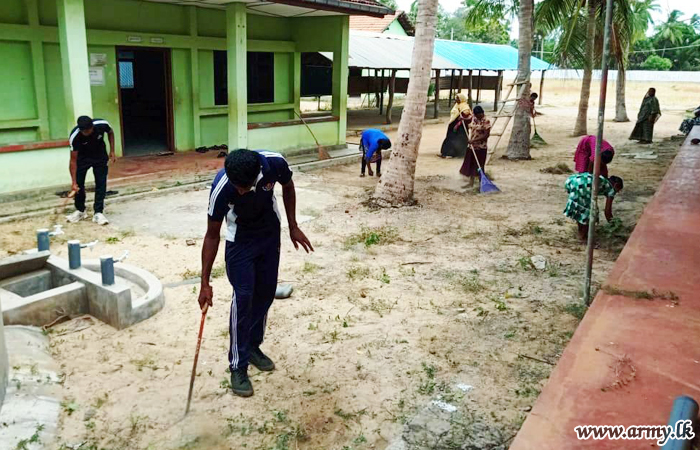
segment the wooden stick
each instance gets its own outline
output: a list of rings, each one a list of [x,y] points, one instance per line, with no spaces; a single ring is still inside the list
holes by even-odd
[[[330,159],[330,155],[328,153],[320,144],[313,132],[309,126],[300,114],[295,110],[293,110],[294,114],[299,118],[309,131],[317,146],[318,154],[320,160],[325,160]]]
[[[202,314],[196,349],[191,377],[190,381],[189,390],[186,409],[185,415],[187,415],[190,409],[190,405],[192,396],[194,383],[196,374],[196,370],[201,344],[206,315],[208,310],[208,305],[205,305],[204,309],[202,310]]]

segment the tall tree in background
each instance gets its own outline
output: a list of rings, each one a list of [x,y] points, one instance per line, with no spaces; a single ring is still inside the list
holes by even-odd
[[[513,126],[506,154],[508,159],[513,160],[530,159],[530,116],[531,112],[529,100],[530,93],[529,84],[531,72],[531,58],[534,29],[533,15],[534,11],[534,0],[520,0],[519,11],[518,67],[518,74],[515,89],[522,94],[517,100],[513,120]],[[523,82],[528,83],[524,85],[518,84]]]
[[[630,122],[626,109],[625,91],[626,83],[626,73],[629,62],[630,49],[639,41],[645,38],[646,32],[653,21],[651,13],[660,9],[655,0],[632,0],[630,4],[630,19],[627,24],[621,23],[621,19],[615,15],[613,25],[613,50],[615,54],[618,68],[616,84],[616,112],[614,122]],[[623,37],[622,29],[629,35]],[[616,13],[618,12],[620,8],[616,8]]]
[[[531,61],[534,30],[534,0],[475,0],[468,1],[469,9],[467,17],[467,27],[472,26],[486,19],[512,17],[517,11],[519,23],[518,56],[518,75],[515,83],[529,82],[531,74]],[[531,111],[529,101],[530,89],[529,84],[517,84],[514,88],[517,92],[522,94],[516,103],[513,120],[513,126],[510,139],[506,153],[506,157],[511,160],[530,159],[530,115]]]
[[[408,89],[396,139],[390,158],[375,191],[375,198],[379,204],[390,206],[410,205],[414,203],[414,191],[416,162],[421,139],[426,109],[428,87],[430,83],[438,5],[438,0],[419,0],[414,43]]]

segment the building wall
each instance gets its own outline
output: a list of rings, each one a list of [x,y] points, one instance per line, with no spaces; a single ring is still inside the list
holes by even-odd
[[[389,26],[383,33],[385,34],[389,34],[403,36],[409,36],[401,25],[398,19],[394,19]]]
[[[187,151],[201,145],[223,144],[228,141],[228,107],[214,105],[214,50],[226,50],[226,11],[130,0],[85,0],[88,52],[107,54],[104,86],[92,86],[93,115],[108,120],[115,130],[118,156],[122,154],[116,46],[141,46],[171,48],[171,64],[175,151]],[[75,119],[66,114],[58,30],[56,0],[1,0],[0,5],[0,78],[0,86],[0,146],[15,143],[66,139]],[[248,51],[274,51],[275,77],[274,103],[248,105],[248,123],[294,120],[294,110],[299,108],[299,96],[295,86],[301,69],[295,65],[295,55],[305,51],[335,51],[339,48],[340,30],[348,16],[305,18],[275,18],[248,14],[247,19]],[[0,193],[68,183],[68,150],[64,148],[0,153]],[[283,151],[314,146],[314,139],[303,125],[248,130],[249,147]],[[339,126],[344,128],[345,117],[341,117],[341,122],[315,123],[312,128],[323,145],[343,144]],[[130,42],[128,37],[141,37],[141,43]],[[32,167],[33,175],[26,176],[26,167]],[[163,43],[151,43],[152,38],[162,39]]]

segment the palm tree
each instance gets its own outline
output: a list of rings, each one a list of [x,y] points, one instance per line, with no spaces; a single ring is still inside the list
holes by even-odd
[[[657,28],[657,39],[660,40],[666,41],[661,55],[663,58],[668,43],[675,45],[679,45],[683,40],[683,23],[679,20],[683,13],[677,10],[674,10],[669,13],[667,20]],[[695,18],[694,14],[693,18]]]
[[[612,51],[614,52],[618,67],[616,89],[616,114],[613,120],[616,122],[629,122],[629,118],[627,114],[625,101],[626,69],[629,62],[629,52],[636,42],[645,38],[646,32],[650,25],[654,23],[651,13],[660,9],[655,0],[632,0],[630,7],[631,20],[628,20],[627,39],[620,36],[620,31],[621,25],[618,17],[614,17],[613,28],[613,40]]]
[[[531,70],[531,58],[533,35],[533,24],[534,0],[520,0],[519,19],[518,62],[518,74],[515,89],[516,87],[521,94],[516,104],[511,135],[506,154],[508,159],[513,160],[530,159],[530,117],[531,111],[529,101],[530,92],[529,85]],[[522,83],[526,83],[523,87]]]
[[[547,34],[561,29],[560,37],[555,49],[555,61],[557,65],[564,66],[583,67],[583,77],[579,103],[579,107],[573,135],[578,136],[587,134],[587,116],[595,53],[596,23],[598,6],[603,0],[544,0],[537,5],[535,17],[537,29]]]
[[[398,139],[395,143],[385,171],[377,186],[375,193],[375,198],[379,204],[387,206],[409,205],[414,203],[413,195],[414,191],[416,161],[421,138],[426,109],[427,94],[430,83],[438,5],[438,0],[418,0],[418,11],[409,83],[404,107],[398,131]]]
[[[515,89],[521,94],[516,103],[513,121],[513,126],[510,139],[506,153],[506,157],[511,160],[530,159],[530,109],[529,100],[530,92],[529,83],[531,72],[531,59],[534,30],[534,0],[478,0],[470,3],[470,8],[466,20],[467,26],[474,26],[480,23],[485,18],[502,18],[513,15],[517,12],[519,20],[518,63],[518,73]],[[527,83],[524,87],[521,83]]]

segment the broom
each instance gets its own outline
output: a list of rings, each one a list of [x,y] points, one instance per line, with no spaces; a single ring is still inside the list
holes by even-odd
[[[294,114],[299,118],[306,127],[310,133],[316,143],[318,150],[319,160],[326,160],[330,159],[330,155],[328,153],[320,144],[309,126],[306,122],[301,115],[294,110]]]
[[[535,118],[533,117],[534,134],[531,139],[531,144],[542,145],[547,145],[546,141],[538,134],[536,126]]]
[[[480,164],[474,149],[471,145],[468,145],[472,152],[478,167],[478,171],[480,175],[480,192],[485,194],[488,193],[497,193],[501,190],[492,182],[488,178],[482,168]],[[465,124],[462,120],[462,125],[464,129],[468,138],[469,135]]]

